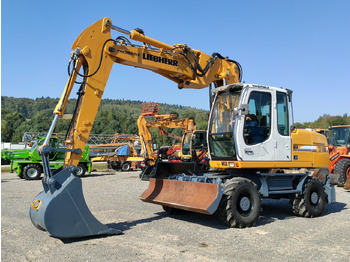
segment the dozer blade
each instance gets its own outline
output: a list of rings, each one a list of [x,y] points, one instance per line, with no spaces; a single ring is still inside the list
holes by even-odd
[[[43,178],[44,191],[38,194],[31,204],[30,211],[30,217],[32,222],[38,229],[45,230],[53,237],[65,239],[108,234],[109,235],[122,233],[120,231],[109,227],[101,223],[92,215],[85,202],[82,190],[82,183],[80,178],[75,176],[76,168],[73,166],[67,168],[50,178],[45,182]]]
[[[215,184],[195,182],[164,179],[158,179],[150,178],[149,187],[140,197],[142,201],[185,210],[206,214],[213,214],[216,210],[219,204],[223,194],[223,190],[221,184]]]

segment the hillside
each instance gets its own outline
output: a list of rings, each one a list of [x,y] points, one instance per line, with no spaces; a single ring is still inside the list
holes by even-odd
[[[53,111],[59,99],[49,98],[38,98],[34,99],[24,98],[18,98],[1,96],[1,141],[17,143],[21,141],[24,132],[47,132],[53,119]],[[125,133],[138,134],[137,123],[137,119],[141,113],[142,101],[102,99],[91,133],[98,134],[104,134]],[[180,118],[194,118],[198,129],[206,129],[209,112],[208,111],[176,105],[159,104],[159,113],[164,114],[173,112],[177,112]],[[61,133],[65,133],[69,125],[71,116],[74,110],[76,99],[70,99],[66,109],[66,115],[59,120],[56,127],[55,132]],[[168,142],[166,138],[158,136],[157,132],[154,132],[155,139],[161,144]],[[181,130],[174,130],[173,133],[177,134],[181,134]]]

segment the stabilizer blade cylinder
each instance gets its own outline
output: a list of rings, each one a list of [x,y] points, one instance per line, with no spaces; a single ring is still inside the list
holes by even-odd
[[[76,169],[74,166],[70,166],[49,179],[48,184],[43,182],[44,190],[43,192],[39,193],[33,201],[30,210],[30,217],[33,224],[39,229],[48,231],[51,236],[62,239],[67,238],[75,238],[99,235],[108,235],[119,234],[122,232],[120,231],[102,224],[94,217],[88,208],[84,199],[81,179],[75,175]]]

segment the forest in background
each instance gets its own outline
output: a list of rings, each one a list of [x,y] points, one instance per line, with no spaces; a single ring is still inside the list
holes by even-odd
[[[26,98],[18,98],[1,96],[1,142],[21,143],[24,132],[47,132],[53,119],[53,111],[60,99],[48,98],[38,98],[34,99]],[[117,133],[138,134],[137,120],[141,113],[142,105],[142,101],[102,99],[95,121],[92,128],[91,134],[113,134]],[[159,114],[167,114],[175,112],[179,114],[179,118],[194,118],[197,129],[202,130],[207,128],[207,122],[209,115],[208,111],[177,105],[160,104],[159,105]],[[57,133],[66,133],[76,104],[76,99],[70,99],[67,105],[64,116],[59,119],[54,132]],[[152,129],[151,132],[155,142],[161,145],[170,144],[174,141],[168,137],[160,135],[157,129]],[[177,129],[169,130],[172,134],[182,136],[182,130]]]
[[[18,98],[1,96],[1,142],[21,143],[24,132],[47,132],[51,124],[53,117],[53,111],[59,99],[49,98],[38,98],[34,99],[26,98]],[[91,133],[94,134],[113,134],[117,133],[138,134],[137,120],[141,113],[142,101],[102,99]],[[203,130],[207,128],[207,123],[209,115],[208,111],[177,105],[159,104],[159,114],[166,114],[176,112],[179,114],[179,118],[190,118],[194,119],[198,130]],[[342,116],[333,116],[325,114],[313,122],[295,123],[296,128],[317,128],[326,129],[330,126],[339,125],[350,125],[350,117],[346,113]],[[55,129],[55,133],[64,133],[67,131],[76,103],[76,99],[70,99],[66,108],[66,113],[64,117],[59,119]],[[172,143],[171,139],[165,136],[161,136],[158,131],[152,130],[152,134],[155,141],[160,145]],[[182,131],[177,129],[169,130],[174,134],[181,136]]]

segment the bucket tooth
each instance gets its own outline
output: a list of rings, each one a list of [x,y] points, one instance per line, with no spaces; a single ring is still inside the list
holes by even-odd
[[[206,214],[213,214],[216,210],[219,204],[223,194],[223,190],[221,184],[215,184],[195,182],[164,179],[158,179],[150,178],[149,186],[145,192],[139,197],[142,201],[185,210]]]
[[[67,168],[45,181],[43,180],[44,191],[38,194],[33,201],[30,210],[30,217],[33,224],[35,226],[39,229],[48,231],[51,236],[62,239],[75,238],[99,235],[107,235],[120,234],[121,231],[107,226],[99,222],[91,213],[87,206],[83,195],[81,179],[75,175],[75,167],[72,166]]]

